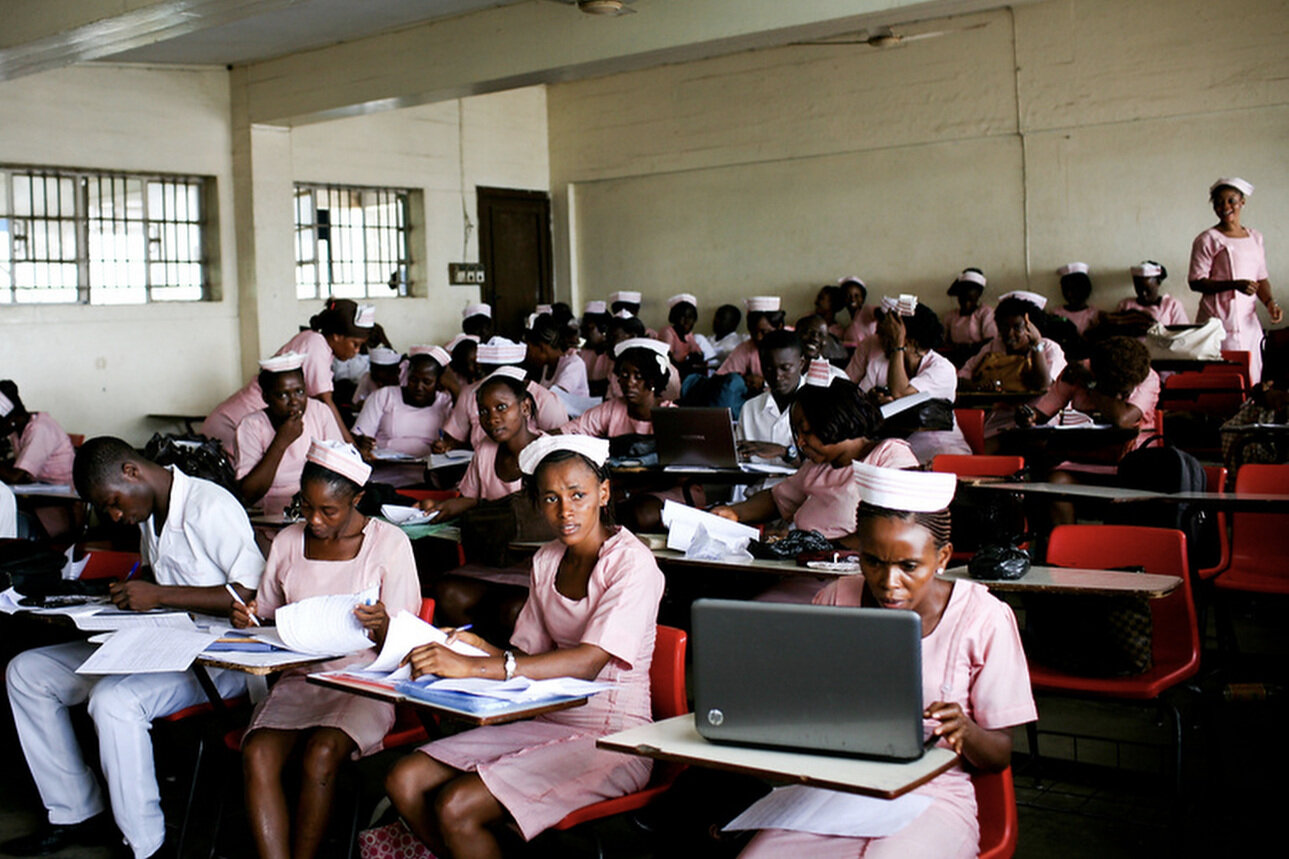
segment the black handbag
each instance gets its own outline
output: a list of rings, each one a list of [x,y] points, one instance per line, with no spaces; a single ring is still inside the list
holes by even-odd
[[[1014,545],[994,545],[982,546],[968,562],[968,573],[972,579],[987,581],[1006,580],[1010,581],[1022,578],[1030,570],[1030,558],[1027,551]]]

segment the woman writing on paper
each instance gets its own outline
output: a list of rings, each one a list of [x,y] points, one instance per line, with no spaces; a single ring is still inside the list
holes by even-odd
[[[949,505],[956,487],[955,475],[898,471],[856,463],[853,476],[863,500],[857,511],[862,576],[836,578],[815,597],[815,604],[876,607],[916,612],[921,620],[925,730],[964,761],[911,793],[928,806],[904,829],[880,839],[818,834],[799,827],[790,814],[783,815],[776,828],[763,830],[740,855],[744,859],[790,856],[922,859],[977,856],[979,836],[974,789],[965,766],[991,773],[1009,766],[1012,742],[1009,728],[1037,719],[1023,650],[1013,614],[980,583],[938,579],[951,555]]]
[[[610,486],[606,469],[608,442],[575,434],[541,437],[523,451],[519,461],[540,511],[559,536],[534,555],[530,594],[506,650],[465,632],[453,636],[486,650],[488,657],[465,657],[435,643],[414,649],[408,657],[415,676],[510,678],[517,675],[537,679],[567,676],[613,682],[614,689],[591,698],[586,705],[511,724],[484,727],[431,743],[395,765],[385,781],[389,797],[411,830],[441,857],[499,856],[499,847],[489,827],[511,819],[529,840],[576,808],[643,788],[651,770],[646,759],[595,750],[595,738],[650,721],[649,679],[657,611],[665,582],[649,550],[626,529],[613,526],[609,513]]]
[[[380,741],[395,721],[392,704],[306,684],[306,674],[350,665],[376,654],[359,647],[344,657],[284,673],[255,711],[243,742],[246,807],[261,859],[304,859],[317,855],[331,809],[337,770],[346,758],[378,751]],[[232,608],[232,624],[240,629],[252,625],[251,616],[269,620],[284,606],[310,597],[377,592],[374,604],[355,606],[354,617],[378,647],[382,644],[390,616],[420,608],[420,589],[409,539],[395,526],[363,515],[356,509],[371,470],[353,447],[342,442],[312,442],[301,480],[303,522],[288,526],[274,538],[256,599]],[[294,825],[290,819],[282,779],[285,762],[297,746],[302,749],[301,784]]]

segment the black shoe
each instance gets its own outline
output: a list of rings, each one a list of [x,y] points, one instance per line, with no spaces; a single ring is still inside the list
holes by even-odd
[[[58,852],[69,846],[93,846],[109,844],[113,841],[113,831],[107,813],[103,812],[82,822],[64,825],[46,823],[32,833],[0,843],[0,852],[16,857],[43,856]]]

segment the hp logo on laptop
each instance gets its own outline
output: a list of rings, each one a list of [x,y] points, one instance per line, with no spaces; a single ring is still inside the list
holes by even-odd
[[[712,708],[707,712],[707,720],[711,726],[715,726],[718,727],[723,724],[724,718],[724,714],[720,709]]]

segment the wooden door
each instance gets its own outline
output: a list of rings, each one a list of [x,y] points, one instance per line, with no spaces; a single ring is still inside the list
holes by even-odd
[[[493,306],[495,333],[517,340],[522,337],[524,319],[538,303],[550,303],[553,295],[553,277],[549,195],[544,192],[478,187],[479,251],[486,278],[482,291],[483,299]]]

